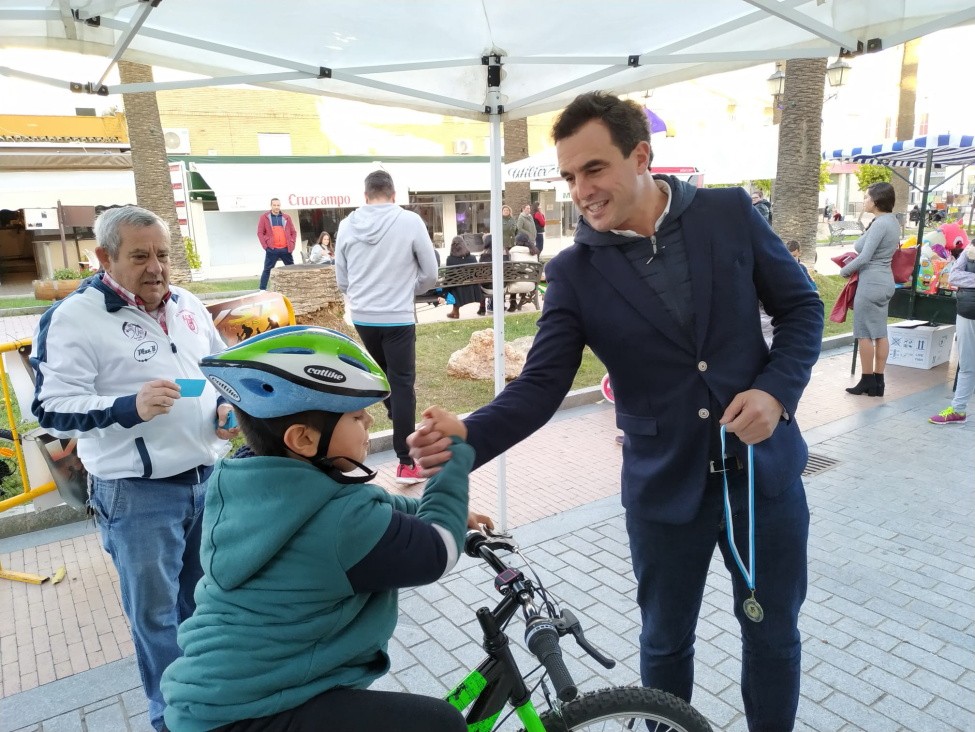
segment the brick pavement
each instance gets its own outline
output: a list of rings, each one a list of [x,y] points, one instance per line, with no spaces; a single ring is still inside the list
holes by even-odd
[[[0,542],[0,560],[8,567],[45,573],[65,562],[69,579],[60,585],[39,587],[12,583],[0,590],[0,684],[0,732],[22,728],[37,731],[36,723],[47,720],[42,729],[79,729],[83,718],[88,729],[144,729],[144,701],[138,693],[131,643],[120,608],[115,573],[91,529],[76,526],[70,538],[44,540],[41,533],[9,551],[10,541]],[[529,526],[518,533],[523,545],[532,547],[547,568],[559,570],[560,579],[576,596],[597,580],[599,602],[584,596],[581,608],[609,621],[609,631],[593,631],[612,650],[625,651],[613,679],[636,668],[631,645],[636,619],[631,599],[613,596],[609,591],[626,593],[631,583],[618,503],[619,452],[609,437],[615,433],[611,410],[602,405],[567,412],[508,454],[509,526]],[[888,397],[882,400],[845,396],[841,387],[855,380],[849,376],[850,354],[846,352],[821,358],[797,415],[811,439],[827,434],[831,457],[837,452],[849,458],[842,465],[810,480],[810,502],[815,508],[820,483],[839,495],[842,485],[882,486],[892,481],[916,491],[919,472],[966,443],[971,446],[972,426],[936,428],[925,424],[922,418],[942,408],[948,393],[949,369],[945,366],[928,371],[900,368],[888,372]],[[467,607],[480,590],[464,570],[446,582],[466,589],[440,597],[441,588],[424,588],[404,598],[405,609],[417,604],[419,617],[407,612],[394,643],[394,676],[388,680],[421,691],[430,680],[444,676],[448,669],[431,665],[428,659],[470,662],[464,643],[433,653],[432,639],[459,638],[444,617],[426,618],[432,607],[441,613],[450,596],[453,608]],[[825,549],[813,548],[811,557],[836,565],[841,574],[812,582],[805,615],[818,634],[828,636],[842,619],[835,610],[820,619],[825,600],[862,609],[870,605],[841,591],[852,578],[845,545],[869,557],[856,533],[863,527],[826,505],[829,532],[823,537]],[[700,657],[721,651],[715,658],[725,672],[699,690],[696,704],[724,729],[723,717],[733,724],[739,702],[733,673],[735,636],[727,627],[702,623]],[[534,530],[575,541],[571,534],[572,521],[597,509],[608,512],[599,526],[619,545],[591,556],[589,548],[571,555],[583,565],[574,573],[564,565],[569,551],[563,543],[549,549],[530,539]],[[817,659],[807,646],[807,688],[843,692],[839,680],[859,688],[863,669],[838,652],[850,644],[825,639],[822,643],[847,663],[834,667],[834,658]],[[927,638],[920,649],[941,658],[949,650],[972,657],[972,627],[954,620],[941,631],[942,647]],[[941,567],[935,587],[957,603],[962,596],[972,600],[973,573]],[[488,465],[472,477],[473,507],[484,512],[496,514],[494,470]],[[845,630],[867,661],[880,664],[897,646],[881,636],[867,638]],[[921,665],[913,670],[929,686],[942,679],[971,689],[974,676],[971,660],[958,675],[938,676],[938,670]],[[900,450],[906,434],[916,438],[933,434],[957,447]],[[882,587],[871,581],[871,589],[894,588],[900,609],[919,604],[907,590],[909,580],[903,578]],[[901,558],[923,552],[910,543],[906,550],[875,549],[872,555],[882,570],[888,554]],[[937,510],[949,516],[960,510],[971,513],[971,496],[956,496]],[[877,480],[865,479],[856,456],[882,461]],[[859,433],[869,425],[897,425],[878,439],[864,440]],[[860,456],[864,444],[899,445],[895,460],[879,449]],[[389,453],[373,456],[388,481],[395,462]],[[957,551],[972,553],[971,522],[967,531],[955,528],[962,540]],[[949,703],[970,716],[972,707],[944,694],[929,703]],[[919,630],[894,616],[887,635]],[[870,529],[876,543],[902,540],[888,530]],[[713,577],[719,598],[725,570],[717,564]],[[417,632],[439,629],[416,643],[408,617],[415,621]],[[924,401],[905,419],[904,410],[920,396]],[[916,557],[903,568],[917,573],[923,566]],[[871,729],[838,714],[853,729]],[[939,599],[942,615],[958,611]],[[715,602],[715,610],[724,616],[728,603]],[[842,671],[851,679],[823,680]],[[469,610],[464,620],[470,631],[474,619]],[[909,652],[902,663],[920,663]],[[889,512],[893,507],[881,499],[879,508]],[[932,581],[914,585],[931,591]],[[968,460],[968,485],[970,489],[972,460]],[[867,516],[877,515],[875,507],[867,506]],[[913,702],[899,698],[887,705]],[[809,696],[817,704],[828,697]],[[843,530],[843,524],[855,526],[857,531]],[[704,674],[717,673],[712,663]],[[826,729],[810,722],[808,729]],[[53,697],[69,699],[68,706]],[[866,699],[852,696],[861,706]],[[867,702],[872,709],[880,698]],[[890,481],[878,480],[891,472]],[[402,650],[403,666],[396,660]],[[75,692],[69,684],[83,685]],[[930,704],[915,704],[920,711]]]

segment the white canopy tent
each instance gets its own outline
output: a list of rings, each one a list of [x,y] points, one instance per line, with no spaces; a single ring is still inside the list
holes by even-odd
[[[367,4],[345,0],[286,0],[273,5],[249,0],[0,0],[0,45],[53,48],[106,56],[106,70],[100,79],[77,79],[67,67],[59,78],[42,77],[27,69],[0,68],[0,73],[97,95],[203,86],[250,84],[340,97],[485,120],[490,123],[491,193],[497,203],[501,194],[501,121],[561,108],[580,92],[596,89],[632,92],[769,61],[834,56],[841,50],[876,51],[937,30],[975,21],[975,6],[967,0],[699,0],[692,4],[678,0],[622,0],[597,7],[580,0],[432,0]],[[120,59],[180,69],[210,77],[185,81],[111,86],[104,83],[112,63]],[[495,312],[496,390],[503,388],[502,314]],[[492,205],[491,229],[501,230],[500,205]],[[503,488],[498,509],[503,523],[505,513]],[[495,264],[494,279],[501,280],[500,257]],[[498,484],[503,487],[504,467],[501,460]]]

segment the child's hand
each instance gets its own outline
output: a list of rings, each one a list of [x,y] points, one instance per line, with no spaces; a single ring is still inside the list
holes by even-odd
[[[489,516],[470,511],[468,517],[467,528],[480,531],[483,526],[489,529],[494,529],[494,525],[493,521]]]
[[[455,436],[466,441],[467,433],[466,425],[453,414],[438,406],[432,406],[423,411],[424,425],[429,427],[433,431],[438,432],[442,435],[448,437]]]

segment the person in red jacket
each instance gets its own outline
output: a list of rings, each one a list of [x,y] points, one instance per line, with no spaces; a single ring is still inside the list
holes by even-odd
[[[536,201],[532,206],[532,217],[534,221],[536,229],[535,247],[540,255],[544,245],[544,235],[546,223],[546,218],[540,208],[540,204]]]
[[[259,287],[262,291],[267,289],[270,272],[279,260],[286,265],[293,265],[293,252],[297,236],[297,232],[290,216],[281,212],[280,199],[272,198],[270,204],[270,210],[261,215],[258,226],[257,234],[265,253],[265,260]]]

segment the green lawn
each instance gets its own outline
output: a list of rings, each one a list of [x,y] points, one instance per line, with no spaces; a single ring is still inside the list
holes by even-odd
[[[416,387],[418,412],[432,404],[438,404],[456,413],[468,413],[489,402],[494,396],[494,381],[471,381],[447,376],[446,365],[451,354],[467,345],[473,331],[491,327],[491,321],[480,319],[454,322],[421,324],[417,326],[417,368]],[[509,341],[535,334],[538,312],[507,315],[505,321],[505,340]],[[592,352],[587,348],[579,371],[573,384],[573,389],[599,384],[606,370]],[[369,409],[375,420],[373,431],[389,430],[392,426],[381,404]]]
[[[28,296],[20,297],[8,297],[0,298],[0,314],[3,310],[12,309],[42,307],[47,307],[51,305],[51,301],[47,300],[41,300]]]
[[[259,285],[259,277],[238,279],[211,280],[192,282],[180,285],[186,289],[196,294],[257,290]],[[35,307],[49,307],[52,301],[46,300],[39,300],[29,296],[9,297],[0,298],[0,316],[5,310]]]
[[[192,282],[180,285],[191,292],[198,294],[252,290],[258,290],[259,286],[259,277],[252,278],[213,280],[207,280]]]

